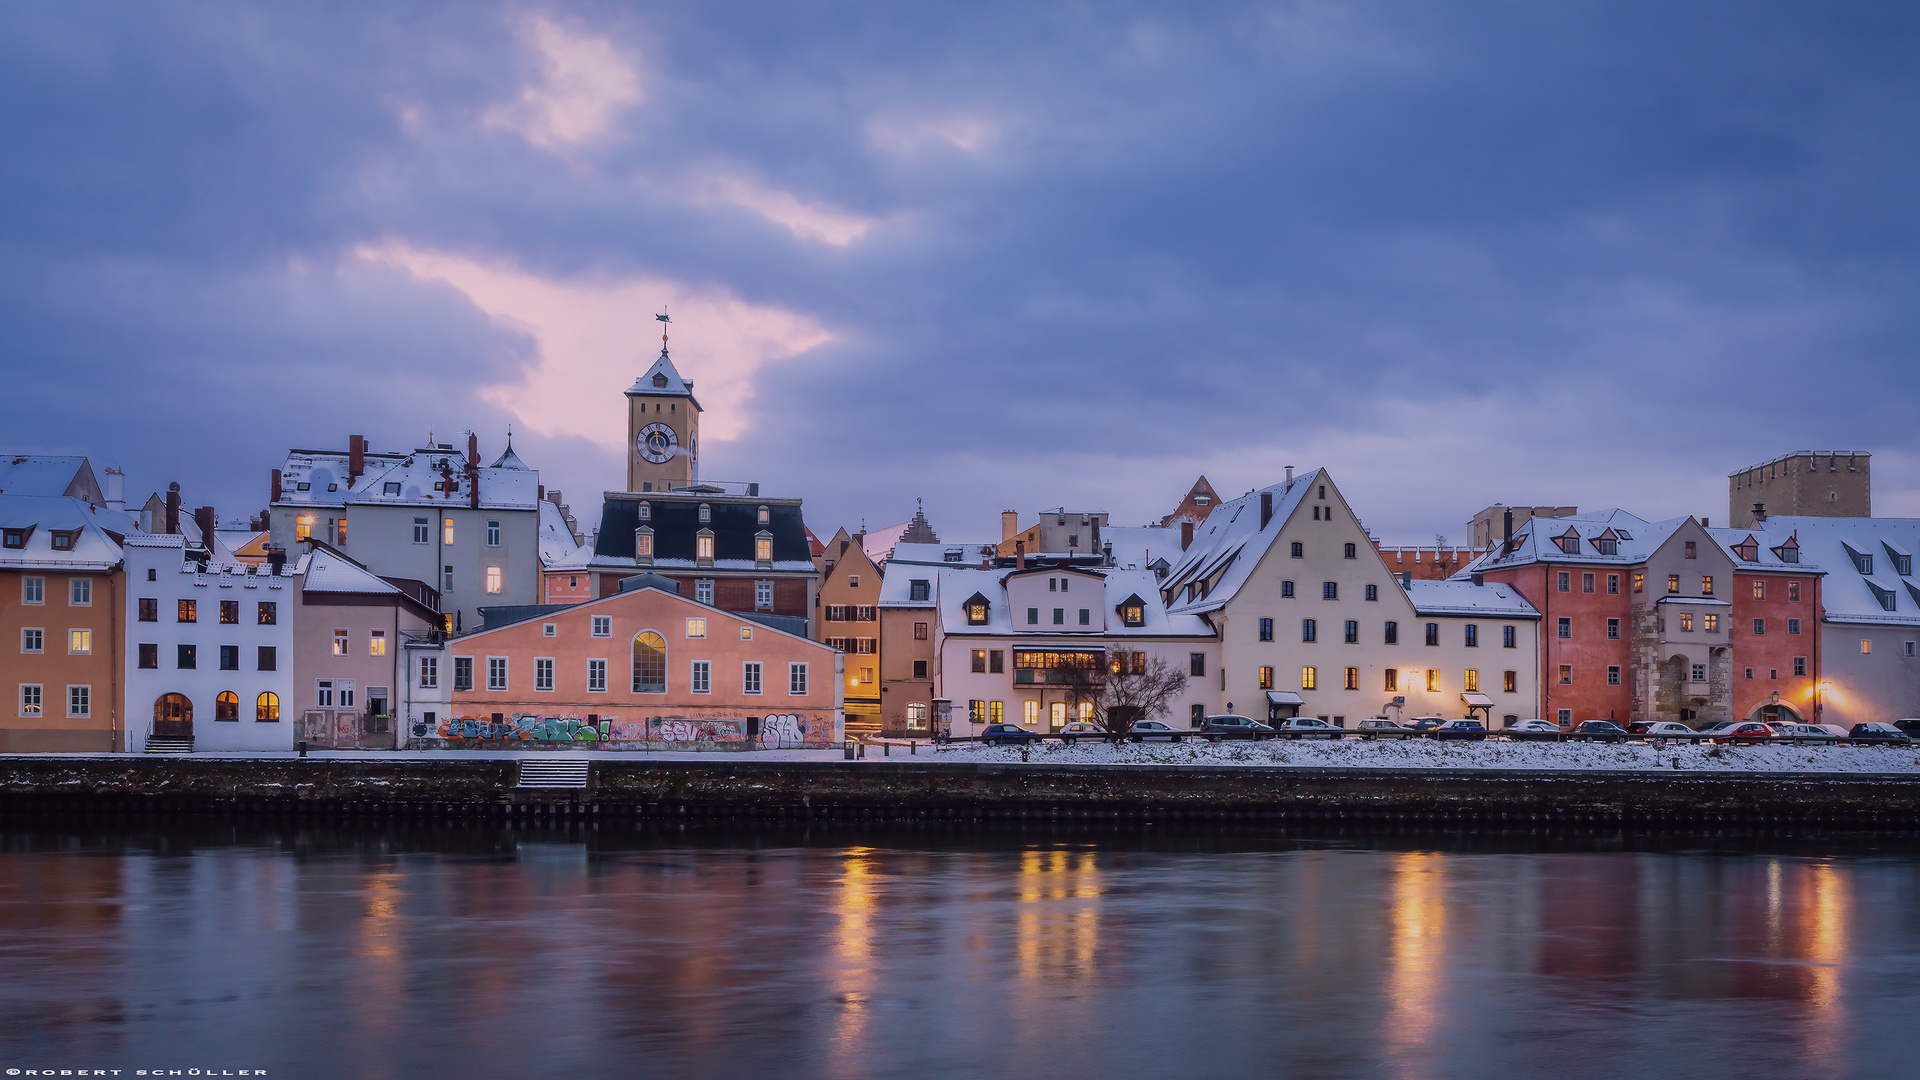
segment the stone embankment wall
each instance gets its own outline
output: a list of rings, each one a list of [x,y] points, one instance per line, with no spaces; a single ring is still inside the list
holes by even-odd
[[[682,762],[593,759],[586,789],[518,788],[518,763],[512,759],[394,760],[372,755],[365,759],[256,760],[130,757],[0,758],[0,812],[488,814],[537,812],[595,816],[819,816],[937,818],[1301,819],[1506,821],[1604,821],[1683,825],[1716,822],[1822,822],[1920,828],[1920,775],[1391,770],[1185,766],[1099,766],[874,762],[752,762],[725,756]]]

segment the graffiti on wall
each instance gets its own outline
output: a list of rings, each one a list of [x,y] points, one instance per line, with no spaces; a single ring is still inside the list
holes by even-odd
[[[824,744],[831,738],[831,731],[821,732],[818,725],[811,725],[808,718],[796,714],[769,715],[761,720],[760,741],[763,748],[771,749],[803,747],[812,743],[817,745]],[[810,726],[816,736],[810,741],[808,737]]]
[[[625,720],[603,713],[596,724],[578,717],[547,717],[519,713],[495,720],[489,715],[443,717],[436,722],[436,737],[458,744],[490,743],[499,744],[598,744],[612,747],[667,743],[676,745],[749,744],[765,749],[826,746],[832,738],[833,726],[829,720],[797,714],[776,714],[761,718],[752,737],[748,718],[647,717]]]
[[[606,738],[606,730],[615,721],[603,719],[598,726],[580,719],[569,717],[542,717],[529,714],[522,714],[495,721],[490,717],[446,717],[438,722],[438,737],[444,739],[495,741],[517,741],[547,743],[574,742],[599,742]]]

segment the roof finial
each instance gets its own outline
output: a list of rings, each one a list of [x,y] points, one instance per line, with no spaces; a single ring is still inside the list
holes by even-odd
[[[668,331],[668,325],[671,320],[663,305],[663,311],[655,316],[656,320],[662,323],[662,355],[667,355]]]

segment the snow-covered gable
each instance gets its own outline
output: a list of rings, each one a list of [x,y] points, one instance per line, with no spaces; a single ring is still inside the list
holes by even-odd
[[[303,593],[345,593],[382,595],[399,594],[398,588],[341,556],[323,549],[315,549],[298,560],[294,573],[304,576]]]
[[[681,378],[673,364],[666,349],[664,347],[659,356],[646,372],[641,375],[626,393],[658,396],[662,395],[692,397],[692,383]]]
[[[1215,632],[1206,620],[1195,614],[1170,614],[1160,599],[1159,584],[1149,571],[1112,569],[1035,571],[984,570],[974,569],[939,569],[932,586],[944,633],[951,636],[1014,636],[1039,640],[1067,637],[1089,638],[1174,637],[1214,638]],[[1009,600],[1008,578],[1032,577],[1037,574],[1072,575],[1076,581],[1087,580],[1098,586],[1101,606],[1106,615],[1104,628],[1084,628],[1072,623],[1055,627],[1048,620],[1033,626],[1016,617],[1018,605]],[[1128,626],[1116,613],[1122,602],[1136,596],[1142,601],[1143,618],[1141,626]],[[989,603],[988,620],[984,625],[969,625],[966,604],[975,595],[985,596]],[[895,575],[889,574],[883,588],[882,606],[910,606],[886,603],[895,585]],[[910,595],[901,587],[900,599]]]
[[[1192,545],[1177,558],[1165,581],[1158,584],[1171,596],[1190,585],[1204,585],[1191,600],[1177,601],[1168,608],[1175,613],[1197,614],[1222,609],[1248,579],[1277,538],[1283,526],[1323,474],[1317,468],[1287,482],[1251,492],[1240,498],[1219,504],[1195,531]],[[1270,492],[1274,503],[1271,524],[1262,528],[1259,496]]]
[[[862,550],[876,565],[886,562],[892,551],[913,524],[911,519],[893,526],[865,534],[861,539]]]
[[[558,506],[549,500],[539,500],[539,528],[538,539],[540,555],[543,568],[550,570],[557,568],[558,564],[574,555],[580,550]]]
[[[1404,588],[1417,612],[1423,615],[1461,615],[1497,618],[1539,619],[1539,612],[1511,586],[1492,582],[1476,585],[1470,580],[1456,579],[1443,581],[1415,580]]]
[[[1490,550],[1454,575],[1455,580],[1467,580],[1473,572],[1514,567],[1536,563],[1626,566],[1644,562],[1690,518],[1680,517],[1652,523],[1617,508],[1566,517],[1531,519],[1514,536],[1514,551],[1503,555],[1503,545],[1497,538]]]
[[[84,455],[65,455],[0,454],[0,494],[9,495],[54,497],[69,496],[99,504],[105,501],[90,462]]]
[[[1891,625],[1920,625],[1920,578],[1914,575],[1914,561],[1908,553],[1920,548],[1920,518],[1853,518],[1773,517],[1749,530],[1724,530],[1744,536],[1751,531],[1766,553],[1777,561],[1789,538],[1796,539],[1800,562],[1780,565],[1823,577],[1821,588],[1822,607],[1826,621]]]

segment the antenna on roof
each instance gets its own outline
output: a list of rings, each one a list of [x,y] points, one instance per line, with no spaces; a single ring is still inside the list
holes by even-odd
[[[667,354],[668,332],[668,326],[671,320],[663,305],[663,311],[655,316],[656,320],[662,323],[662,355]]]

